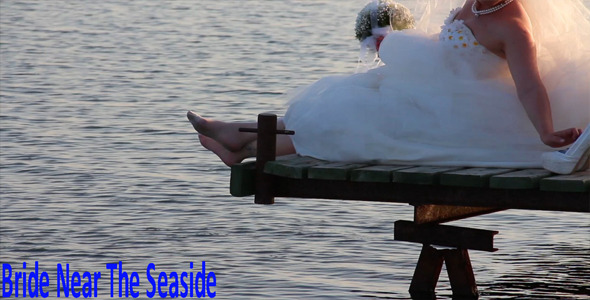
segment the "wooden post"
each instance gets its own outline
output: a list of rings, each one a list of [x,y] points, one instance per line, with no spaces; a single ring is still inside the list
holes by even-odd
[[[256,173],[256,186],[255,203],[260,204],[274,204],[274,198],[272,177],[264,172],[265,164],[269,161],[274,161],[276,157],[276,142],[277,120],[277,116],[273,114],[258,114],[257,140]]]
[[[415,270],[409,290],[412,298],[421,299],[435,299],[435,288],[440,275],[443,262],[445,262],[454,298],[463,299],[477,299],[479,296],[473,271],[467,249],[471,249],[487,251],[496,251],[493,247],[493,236],[498,232],[444,225],[418,225],[413,222],[400,220],[395,222],[394,240],[398,240],[423,243],[423,247]],[[429,245],[433,244],[458,248],[452,249],[438,250]]]
[[[257,133],[256,166],[256,174],[255,185],[256,189],[255,196],[255,204],[274,204],[274,197],[275,193],[274,188],[273,176],[269,175],[264,172],[266,163],[276,159],[276,134],[282,134],[293,135],[295,131],[287,130],[277,130],[277,116],[273,114],[259,114],[258,117],[257,128],[239,128],[239,132],[248,132]]]
[[[409,291],[412,298],[419,299],[435,299],[435,290],[442,267],[444,258],[438,250],[429,245],[424,244],[413,276]]]
[[[444,257],[447,270],[453,293],[453,297],[457,297],[461,299],[477,299],[479,295],[472,267],[467,249],[453,249],[451,250],[444,250]]]

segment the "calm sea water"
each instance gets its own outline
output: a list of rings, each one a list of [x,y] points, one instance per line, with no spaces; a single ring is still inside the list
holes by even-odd
[[[0,261],[22,272],[22,263],[27,261],[29,273],[35,261],[50,275],[50,298],[56,298],[56,264],[69,264],[72,272],[103,272],[97,286],[99,298],[110,298],[109,272],[104,265],[122,261],[125,272],[139,272],[141,298],[146,298],[145,290],[152,289],[144,274],[149,263],[155,263],[156,272],[188,272],[190,261],[199,266],[205,260],[207,271],[216,274],[217,286],[212,288],[219,299],[405,299],[421,245],[393,241],[393,221],[401,219],[412,220],[412,207],[407,205],[320,200],[278,199],[275,206],[254,206],[252,198],[232,198],[228,192],[229,169],[200,146],[184,113],[190,108],[207,116],[236,121],[253,120],[259,112],[285,113],[285,93],[328,74],[349,73],[356,67],[357,44],[353,36],[354,17],[365,1],[292,0],[276,1],[154,1],[142,0],[120,1],[23,1],[1,0],[0,5],[0,123],[1,152],[0,161]],[[496,237],[497,253],[470,252],[482,299],[588,299],[590,294],[590,218],[585,214],[524,211],[513,210],[457,222],[461,225],[501,231]],[[438,286],[438,297],[446,300],[452,295],[444,270]]]

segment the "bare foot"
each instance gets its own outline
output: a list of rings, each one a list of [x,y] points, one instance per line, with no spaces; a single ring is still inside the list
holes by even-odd
[[[227,166],[231,166],[235,164],[239,163],[248,157],[252,156],[251,150],[248,145],[242,149],[234,152],[230,151],[225,147],[215,140],[202,134],[199,134],[199,139],[202,145],[207,149],[211,151],[217,155]]]
[[[239,132],[239,127],[256,127],[254,123],[228,123],[204,118],[197,114],[189,110],[187,117],[197,132],[216,141],[223,147],[231,152],[235,152],[239,151],[252,141],[256,139],[256,134]]]

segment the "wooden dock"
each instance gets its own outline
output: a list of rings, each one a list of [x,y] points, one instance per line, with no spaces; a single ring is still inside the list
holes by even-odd
[[[446,265],[454,297],[478,298],[477,286],[469,258],[468,250],[495,251],[493,240],[496,231],[441,225],[443,223],[508,209],[519,209],[590,213],[590,171],[579,172],[571,175],[557,175],[542,169],[469,168],[396,165],[391,164],[330,162],[296,155],[275,158],[275,134],[290,134],[290,131],[276,131],[276,116],[263,114],[258,119],[258,129],[243,129],[258,132],[258,155],[256,161],[231,166],[230,194],[237,197],[255,195],[255,204],[273,204],[276,197],[319,199],[334,199],[404,203],[414,206],[414,221],[395,221],[394,240],[421,243],[423,247],[410,287],[410,292],[413,298],[427,299],[435,297],[435,288],[444,262]],[[433,245],[453,248],[438,251]]]

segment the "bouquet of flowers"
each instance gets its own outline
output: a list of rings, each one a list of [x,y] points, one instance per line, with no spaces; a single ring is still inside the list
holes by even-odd
[[[359,60],[364,64],[363,69],[368,69],[379,65],[380,61],[377,54],[381,43],[385,36],[395,30],[401,30],[415,28],[415,20],[409,9],[402,5],[391,0],[373,0],[366,5],[359,13],[356,20],[355,33],[356,38],[360,41],[361,45]]]
[[[391,0],[375,0],[368,3],[359,13],[356,20],[355,33],[356,38],[361,42],[370,37],[376,35],[384,37],[386,34],[394,30],[400,30],[414,28],[415,24],[414,18],[409,9],[402,5]]]

